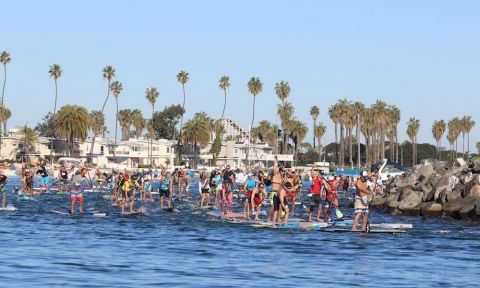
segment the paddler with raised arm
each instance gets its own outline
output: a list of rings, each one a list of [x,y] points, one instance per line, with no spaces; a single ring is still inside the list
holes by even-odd
[[[278,162],[278,158],[276,155],[275,158],[273,167],[272,186],[272,192],[274,192],[273,201],[274,210],[273,217],[273,221],[272,225],[275,226],[277,221],[280,222],[283,210],[285,213],[285,217],[284,224],[287,225],[288,223],[288,207],[285,203],[285,192],[284,188],[285,180],[282,174],[284,172],[283,167],[279,166]]]

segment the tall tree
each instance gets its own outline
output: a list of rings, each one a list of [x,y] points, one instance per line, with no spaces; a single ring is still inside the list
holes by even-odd
[[[319,123],[319,125],[315,127],[315,129],[314,133],[318,141],[318,152],[320,160],[322,160],[323,151],[322,147],[322,143],[321,141],[326,131],[326,127],[325,124],[321,123]]]
[[[259,122],[258,126],[253,129],[252,130],[252,134],[255,137],[260,139],[260,141],[268,143],[273,148],[276,144],[276,130],[279,128],[277,127],[266,120],[264,120]]]
[[[316,122],[320,113],[320,110],[317,105],[316,107],[315,105],[310,108],[310,114],[313,120],[313,146],[314,150],[316,146],[316,135],[315,137]]]
[[[471,129],[473,129],[475,122],[472,118],[471,116],[464,116],[461,120],[461,127],[463,139],[463,153],[465,158],[464,136],[466,133],[467,135],[467,158],[469,157],[470,153],[470,141],[469,136]]]
[[[160,92],[154,87],[150,87],[152,88],[147,88],[146,93],[146,98],[151,105],[152,107],[152,119],[151,117],[152,121],[154,116],[155,110],[155,104],[160,94]],[[149,132],[150,144],[150,164],[152,167],[153,163],[153,134]]]
[[[63,71],[60,66],[59,64],[52,64],[54,65],[50,66],[49,73],[50,77],[54,79],[55,87],[55,94],[54,107],[53,114],[54,116],[56,112],[58,93],[58,88],[57,81],[61,76]],[[52,154],[53,150],[53,138],[51,138],[50,141],[50,161],[52,165],[53,163],[53,158]]]
[[[296,161],[297,158],[298,146],[305,138],[307,134],[308,130],[307,125],[301,121],[295,118],[292,122],[292,135],[291,133],[292,140],[294,144],[294,160]]]
[[[480,156],[480,142],[477,142],[476,144],[477,152]]]
[[[338,143],[338,130],[339,116],[339,112],[338,105],[334,105],[329,108],[328,113],[330,118],[334,123],[335,131],[335,158],[338,165],[339,162]]]
[[[154,128],[156,137],[163,139],[173,139],[175,134],[177,133],[176,128],[178,125],[180,118],[184,111],[180,105],[170,105],[172,106],[164,107],[163,111],[158,111],[154,113],[153,128]]]
[[[223,90],[224,92],[224,103],[221,116],[220,121],[217,121],[217,126],[215,130],[215,138],[212,146],[213,160],[213,165],[216,165],[220,151],[221,151],[221,132],[223,131],[223,127],[221,127],[221,124],[224,118],[225,114],[227,99],[227,91],[231,85],[229,81],[231,79],[227,76],[222,76],[219,81],[219,88]]]
[[[410,139],[412,142],[412,159],[413,161],[412,166],[415,166],[417,163],[417,136],[420,126],[420,121],[417,119],[413,117],[414,118],[410,118],[407,124],[407,134]]]
[[[20,142],[22,143],[25,150],[24,152],[25,152],[27,163],[29,162],[29,152],[33,149],[35,144],[38,139],[38,138],[35,132],[30,128],[25,125],[25,126],[22,127],[20,134],[21,135]]]
[[[99,135],[103,132],[105,125],[105,116],[103,112],[95,110],[94,110],[90,112],[91,124],[91,129],[93,133],[94,137],[95,140],[95,136]],[[93,152],[94,140],[92,140],[92,142],[90,152],[90,159],[93,159]]]
[[[281,151],[282,154],[287,153],[288,144],[289,136],[289,130],[287,126],[292,119],[292,118],[294,114],[294,107],[290,102],[286,101],[282,104],[277,105],[277,114],[278,114],[281,121],[281,124],[283,136]]]
[[[432,133],[434,138],[436,142],[436,146],[437,156],[438,159],[441,159],[441,154],[439,150],[439,148],[441,144],[441,140],[445,132],[446,128],[446,124],[444,120],[435,120],[432,127]]]
[[[116,163],[116,159],[117,139],[118,123],[119,113],[118,98],[120,95],[123,89],[123,87],[122,83],[118,81],[113,81],[115,82],[112,82],[110,87],[111,91],[115,98],[116,103],[116,107],[115,126],[115,134],[113,155],[114,163]]]
[[[1,103],[3,106],[4,102],[4,98],[5,88],[7,76],[7,64],[9,64],[11,60],[11,58],[9,52],[5,51],[2,51],[0,55],[0,62],[3,64],[4,68],[4,79],[2,93]]]
[[[200,114],[196,114],[193,118],[186,122],[183,130],[181,135],[183,143],[188,143],[192,144],[195,156],[195,161],[198,162],[198,145],[204,145],[208,144],[210,137],[211,128],[209,119]]]
[[[144,130],[146,126],[146,121],[143,116],[143,114],[139,109],[135,109],[131,111],[131,122],[132,124],[135,128],[135,132],[134,134],[137,139],[142,136]]]
[[[251,131],[253,127],[254,123],[255,113],[255,104],[256,96],[261,93],[263,89],[263,85],[259,77],[251,77],[247,84],[249,92],[253,95],[252,116],[251,124],[249,128],[249,141],[246,156],[247,163],[250,165],[249,156],[251,140]]]
[[[286,100],[290,94],[291,90],[289,83],[285,81],[281,81],[281,82],[275,84],[275,91],[277,96],[281,101],[281,108],[282,106],[284,111],[287,103]],[[286,145],[286,144],[288,140],[287,134],[283,133],[283,140],[281,152],[282,154],[285,153]],[[280,116],[282,123],[282,129],[285,130],[284,123],[290,119],[290,117],[284,117],[283,119],[281,114]]]
[[[118,111],[118,122],[120,125],[122,130],[122,134],[121,141],[125,141],[129,140],[130,136],[131,126],[133,123],[134,117],[133,110],[129,109],[123,109]]]
[[[183,97],[183,101],[182,108],[184,112],[185,110],[185,102],[186,98],[185,89],[185,85],[189,80],[189,73],[185,71],[181,70],[177,75],[177,81],[182,85]],[[181,137],[178,138],[177,147],[177,154],[179,158],[181,156],[181,152],[180,147]],[[181,136],[183,124],[183,118],[184,114],[182,114],[180,122],[180,127],[179,132]]]
[[[389,108],[387,117],[389,120],[389,122],[393,131],[394,137],[391,142],[394,144],[390,143],[391,155],[392,161],[394,161],[398,163],[399,146],[398,139],[398,125],[400,122],[401,117],[401,113],[400,109],[396,106],[395,105],[391,105],[387,108]]]
[[[104,115],[104,111],[107,101],[108,101],[111,89],[110,90],[111,81],[115,76],[116,71],[115,70],[112,66],[108,65],[102,69],[103,77],[103,79],[108,81],[107,84],[107,95],[105,100],[102,106],[102,108],[100,112]],[[92,139],[92,143],[90,151],[91,158],[90,156],[90,162],[94,160],[92,158],[96,137],[101,134],[95,134],[95,132]]]
[[[72,156],[73,146],[75,140],[83,141],[87,138],[88,131],[91,126],[91,118],[86,108],[80,106],[74,105],[66,105],[59,110],[58,114],[54,114],[54,121],[57,133],[61,137],[67,139],[68,146],[69,156]]]
[[[457,157],[458,149],[458,138],[460,134],[462,129],[461,126],[461,120],[457,117],[455,117],[448,122],[449,136],[454,138],[453,150],[454,152],[452,156]]]
[[[357,166],[359,170],[361,166],[361,158],[360,139],[361,124],[362,120],[361,115],[362,115],[364,110],[365,110],[365,107],[363,103],[357,101],[357,102],[354,103],[354,112],[356,115],[356,129],[357,149]]]
[[[12,113],[11,112],[6,106],[0,103],[0,124],[2,123],[6,123],[11,116]],[[0,131],[0,153],[1,151],[2,137],[1,128]],[[1,157],[1,152],[0,155]]]
[[[2,51],[0,54],[0,62],[3,64],[4,68],[4,80],[3,85],[1,103],[0,103],[3,107],[4,103],[4,99],[5,89],[7,77],[7,64],[9,64],[11,60],[10,54],[6,51]],[[7,128],[6,130],[7,122],[7,121],[4,122],[4,134],[7,134]]]
[[[108,65],[102,69],[103,77],[104,80],[107,80],[107,95],[103,104],[101,112],[103,113],[107,102],[108,101],[111,89],[110,90],[112,80],[115,76],[116,75],[116,71],[112,66]]]

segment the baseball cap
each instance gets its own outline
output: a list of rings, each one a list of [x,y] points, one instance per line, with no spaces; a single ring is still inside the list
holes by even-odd
[[[366,171],[362,171],[360,175],[362,177],[367,178],[368,176],[368,172]]]

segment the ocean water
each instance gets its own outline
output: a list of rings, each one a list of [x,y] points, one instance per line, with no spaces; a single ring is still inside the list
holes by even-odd
[[[211,221],[204,216],[192,214],[192,209],[185,207],[175,214],[160,210],[157,203],[147,205],[149,215],[122,217],[97,192],[86,195],[86,207],[112,213],[108,218],[71,217],[49,213],[50,209],[65,210],[68,205],[68,196],[52,195],[41,195],[30,201],[21,201],[9,193],[8,200],[19,209],[15,212],[0,212],[0,238],[2,242],[0,250],[0,287],[136,287],[142,286],[189,287],[338,287],[354,286],[367,287],[478,287],[480,279],[480,225],[476,223],[457,222],[440,220],[424,220],[412,217],[395,217],[372,211],[371,223],[389,222],[414,224],[414,228],[406,235],[341,233],[310,231],[260,229],[244,225]],[[199,195],[195,186],[191,189],[195,198]]]

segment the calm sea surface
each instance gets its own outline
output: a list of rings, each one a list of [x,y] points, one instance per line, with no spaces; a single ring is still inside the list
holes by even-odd
[[[373,212],[371,223],[387,222],[412,223],[414,227],[409,234],[401,236],[382,234],[329,233],[314,231],[288,231],[253,228],[245,225],[211,222],[201,215],[193,215],[191,208],[184,208],[178,213],[159,211],[156,203],[148,205],[149,215],[132,217],[120,217],[99,194],[92,193],[85,196],[88,207],[112,213],[109,218],[74,218],[49,213],[50,209],[65,210],[68,204],[68,196],[42,195],[31,201],[20,201],[10,194],[8,198],[19,210],[15,212],[0,212],[0,287],[130,287],[145,286],[238,287],[242,286],[283,287],[342,287],[346,286],[391,287],[480,287],[480,224],[404,217],[395,217]],[[191,189],[196,198],[199,190],[195,186]]]

